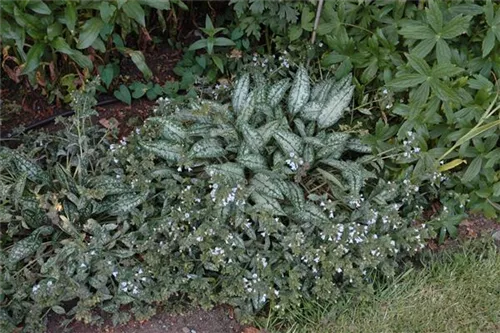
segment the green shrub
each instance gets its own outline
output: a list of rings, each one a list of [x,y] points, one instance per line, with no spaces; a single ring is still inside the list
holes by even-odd
[[[19,1],[7,0],[1,2],[1,39],[4,58],[2,66],[8,76],[17,83],[26,75],[32,87],[42,88],[52,102],[56,96],[62,99],[69,95],[62,86],[71,87],[82,69],[92,71],[94,63],[106,63],[111,51],[116,51],[132,59],[147,80],[153,75],[146,64],[142,52],[126,47],[124,42],[129,34],[147,33],[146,24],[149,12],[155,11],[165,26],[162,10],[171,10],[173,4],[186,8],[182,2],[177,0],[152,1],[148,0],[104,1]]]
[[[353,89],[349,75],[339,80],[328,79],[311,87],[307,72],[300,67],[291,85],[288,79],[270,84],[261,76],[244,75],[238,80],[229,105],[205,100],[194,101],[190,108],[161,98],[155,114],[146,125],[118,143],[109,143],[108,134],[89,125],[97,82],[86,83],[87,92],[75,94],[73,106],[77,113],[59,136],[41,134],[36,138],[28,137],[25,148],[1,150],[1,221],[7,227],[2,239],[1,279],[3,327],[24,324],[27,331],[39,331],[42,317],[50,310],[90,323],[103,322],[92,310],[96,308],[113,314],[113,323],[128,321],[130,314],[119,309],[128,304],[136,318],[143,319],[152,315],[157,305],[182,296],[206,307],[219,303],[232,304],[244,317],[262,309],[266,304],[283,309],[300,303],[302,298],[335,299],[346,289],[362,290],[367,287],[369,274],[392,275],[400,259],[419,251],[428,231],[411,223],[419,213],[415,205],[417,185],[400,182],[387,182],[379,177],[380,160],[355,135],[340,131],[336,124],[350,102]]]

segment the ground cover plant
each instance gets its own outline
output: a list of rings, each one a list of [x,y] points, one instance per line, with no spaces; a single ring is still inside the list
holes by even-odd
[[[244,318],[261,310],[269,303],[275,308],[285,309],[305,298],[336,298],[347,288],[363,288],[369,274],[393,275],[400,259],[413,254],[423,247],[427,231],[425,227],[411,224],[419,212],[410,204],[413,196],[403,182],[389,183],[378,176],[376,159],[371,158],[370,149],[353,134],[334,129],[352,96],[351,77],[326,80],[312,87],[306,70],[300,66],[291,83],[286,79],[272,83],[257,75],[252,84],[249,75],[243,75],[236,85],[230,104],[203,100],[195,102],[188,108],[161,98],[155,116],[133,134],[117,143],[110,143],[108,134],[89,124],[97,82],[86,83],[86,91],[75,95],[73,105],[77,113],[67,124],[64,132],[55,137],[45,134],[27,138],[25,150],[2,148],[2,220],[4,224],[2,262],[3,317],[11,327],[24,321],[25,330],[39,330],[43,316],[50,310],[91,323],[99,323],[100,319],[90,311],[96,307],[113,314],[114,323],[127,322],[130,313],[117,311],[127,303],[138,320],[152,316],[156,305],[177,296],[208,307],[219,302],[233,305]]]
[[[120,69],[116,63],[104,63],[97,70],[103,79],[81,80],[82,90],[71,96],[75,116],[62,121],[64,129],[56,133],[36,132],[19,137],[22,143],[16,150],[0,146],[0,315],[3,329],[10,331],[21,325],[25,331],[43,331],[43,318],[51,311],[67,316],[64,325],[75,319],[94,324],[103,323],[99,311],[110,313],[114,324],[149,318],[159,305],[187,301],[207,307],[217,304],[230,304],[242,320],[269,313],[280,318],[300,308],[342,302],[347,292],[367,295],[381,290],[379,284],[407,267],[407,259],[422,249],[429,236],[438,236],[439,242],[457,234],[457,225],[470,209],[495,217],[500,203],[498,91],[500,4],[496,1],[475,2],[471,1],[325,1],[317,12],[320,2],[237,1],[223,16],[202,15],[203,27],[174,71],[181,79],[176,82],[132,82],[117,86],[116,97],[128,103],[145,95],[151,100],[166,94],[174,98],[159,98],[152,117],[125,137],[117,137],[111,126],[104,129],[92,124],[97,91],[110,88]],[[45,10],[41,2],[5,2],[13,14],[25,5],[27,12]],[[115,1],[122,6],[112,12],[142,26],[126,7],[150,2]],[[92,35],[96,40],[113,38],[108,30]],[[4,53],[3,67],[16,62]],[[358,307],[371,316],[368,303]],[[48,51],[36,59],[50,59]]]

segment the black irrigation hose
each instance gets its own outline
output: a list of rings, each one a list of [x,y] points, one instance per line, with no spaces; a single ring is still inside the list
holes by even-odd
[[[48,124],[53,121],[59,116],[66,117],[73,115],[76,112],[73,110],[69,110],[54,115],[42,120],[32,123],[25,127],[25,131],[29,131],[43,126]],[[111,97],[108,98],[103,100],[97,103],[96,106],[97,107],[103,106],[116,103],[120,101],[119,100],[115,98]],[[1,135],[1,139],[12,139],[11,133],[6,136]]]

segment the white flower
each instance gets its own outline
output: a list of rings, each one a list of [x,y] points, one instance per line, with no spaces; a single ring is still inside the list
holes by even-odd
[[[40,288],[40,285],[38,284],[34,286],[33,285],[32,291],[35,295]]]

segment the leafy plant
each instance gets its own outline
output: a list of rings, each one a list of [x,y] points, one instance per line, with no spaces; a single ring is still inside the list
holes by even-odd
[[[193,43],[189,48],[190,51],[193,51],[201,49],[206,49],[207,53],[210,57],[210,58],[220,71],[220,72],[224,73],[224,63],[223,59],[214,53],[214,47],[222,47],[233,46],[237,45],[230,39],[225,37],[216,37],[217,34],[227,29],[221,28],[215,28],[209,16],[207,14],[205,22],[205,27],[200,29],[206,34],[207,38],[203,38]],[[201,57],[199,62],[202,67],[206,67],[202,63],[207,61],[205,57]]]
[[[151,76],[151,71],[147,66],[142,52],[125,47],[123,41],[130,33],[145,33],[147,11],[152,10],[162,11],[170,9],[171,3],[184,4],[180,1],[163,0],[159,1],[116,0],[103,2],[87,1],[8,1],[1,2],[1,20],[2,48],[5,59],[2,63],[2,67],[7,75],[15,82],[20,82],[25,75],[33,88],[41,88],[49,97],[49,101],[65,96],[68,92],[62,91],[58,82],[63,76],[84,70],[90,71],[94,70],[94,62],[105,63],[111,51],[118,51],[124,55],[131,58],[147,79]]]
[[[417,193],[401,182],[389,183],[377,176],[380,159],[353,134],[340,131],[337,123],[350,103],[353,88],[350,75],[339,80],[329,79],[312,86],[306,70],[300,67],[292,83],[287,79],[270,84],[261,76],[242,75],[236,85],[230,105],[200,99],[188,105],[160,98],[153,118],[143,127],[114,144],[111,133],[90,124],[98,81],[87,83],[84,92],[75,92],[73,106],[75,117],[65,121],[65,129],[57,136],[41,133],[25,137],[24,145],[15,150],[2,147],[0,163],[0,221],[7,228],[1,239],[1,311],[4,328],[11,330],[22,323],[27,331],[41,331],[41,319],[50,311],[66,315],[68,324],[73,319],[98,324],[103,321],[93,310],[97,308],[111,314],[114,324],[126,322],[132,313],[139,321],[150,317],[158,304],[180,295],[206,307],[219,303],[233,304],[242,315],[251,314],[269,304],[278,310],[299,304],[303,298],[335,299],[346,289],[365,288],[368,274],[375,272],[391,275],[399,259],[420,250],[428,230],[411,225],[417,213],[411,199]],[[131,312],[122,310],[126,304]]]

